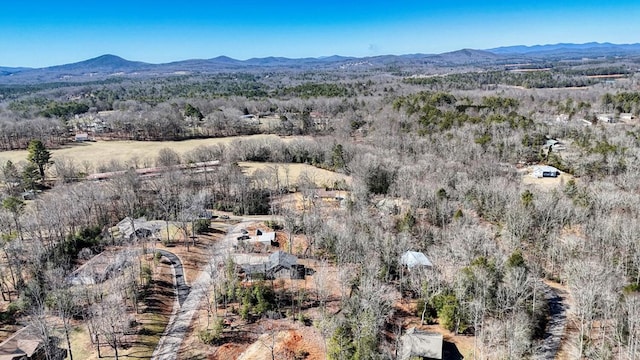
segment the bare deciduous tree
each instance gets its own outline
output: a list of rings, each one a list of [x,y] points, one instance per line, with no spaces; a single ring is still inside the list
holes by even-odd
[[[93,305],[93,315],[95,318],[97,336],[101,336],[109,346],[113,349],[114,353],[115,359],[119,358],[118,350],[122,347],[125,338],[131,326],[131,320],[126,310],[126,306],[124,301],[120,294],[116,293],[110,293],[103,297],[102,301]]]

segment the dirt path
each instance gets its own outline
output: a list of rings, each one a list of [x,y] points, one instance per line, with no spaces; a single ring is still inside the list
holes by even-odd
[[[178,352],[186,334],[187,334],[191,321],[201,302],[207,294],[211,281],[210,274],[204,270],[192,285],[187,297],[176,312],[170,319],[164,334],[159,341],[151,359],[158,360],[173,360],[178,359]],[[214,246],[214,258],[226,256],[232,252],[235,239],[240,233],[240,230],[245,227],[249,223],[256,221],[255,217],[250,219],[244,219],[239,223],[235,225],[229,225],[226,235]]]
[[[569,307],[565,300],[566,296],[563,290],[557,287],[552,284],[544,283],[544,287],[545,297],[547,300],[549,308],[549,318],[543,342],[536,350],[536,354],[531,358],[538,360],[542,360],[555,359],[558,354],[567,323],[567,314]]]

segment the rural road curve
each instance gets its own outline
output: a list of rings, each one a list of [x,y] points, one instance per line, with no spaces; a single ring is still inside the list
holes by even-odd
[[[549,319],[542,344],[538,347],[536,353],[532,358],[536,360],[544,360],[555,359],[560,348],[561,342],[567,323],[567,313],[568,307],[556,289],[546,284],[545,285],[545,298],[547,299],[549,308]]]
[[[157,346],[152,355],[151,360],[176,360],[178,357],[178,352],[189,327],[193,317],[201,302],[207,294],[211,281],[210,274],[206,271],[202,271],[201,275],[196,279],[187,295],[185,300],[178,307],[177,303],[174,307],[175,312],[171,317],[163,334],[159,341]],[[254,219],[250,219],[229,227],[224,238],[215,244],[215,255],[213,261],[220,256],[225,256],[233,250],[234,238],[237,234],[248,222],[255,221]]]

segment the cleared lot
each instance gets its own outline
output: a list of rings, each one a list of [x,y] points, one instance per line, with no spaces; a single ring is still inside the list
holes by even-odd
[[[274,177],[276,171],[277,171],[280,183],[286,186],[287,183],[292,184],[298,183],[301,178],[306,177],[313,183],[320,187],[332,187],[337,182],[344,182],[347,184],[351,184],[351,178],[343,174],[315,167],[307,164],[289,163],[270,163],[248,162],[240,162],[239,165],[247,175],[252,175],[259,170],[268,174],[270,178]]]

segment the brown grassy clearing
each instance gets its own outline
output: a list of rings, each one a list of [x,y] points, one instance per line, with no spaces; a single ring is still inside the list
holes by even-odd
[[[160,141],[156,142],[146,141],[123,141],[119,140],[78,143],[73,143],[59,149],[51,149],[52,160],[61,157],[73,159],[77,166],[87,163],[90,167],[89,171],[94,172],[99,165],[113,160],[125,163],[137,159],[138,163],[147,166],[155,166],[155,160],[159,151],[164,148],[170,148],[182,155],[200,146],[227,145],[237,140],[268,140],[268,139],[288,141],[302,137],[280,137],[276,135],[253,135],[245,136],[201,139],[194,139],[179,141]],[[25,149],[0,152],[0,163],[5,163],[8,159],[15,163],[26,161],[28,153]]]
[[[570,180],[575,179],[575,177],[570,174],[563,172],[556,178],[547,177],[543,178],[534,178],[531,174],[534,168],[530,167],[522,171],[522,181],[524,185],[528,185],[533,186],[541,190],[552,190],[563,186]]]
[[[291,163],[277,163],[243,162],[239,162],[239,165],[247,175],[252,175],[259,170],[267,172],[272,178],[277,168],[279,179],[283,186],[297,184],[302,177],[306,177],[320,187],[333,187],[336,182],[344,182],[347,184],[351,184],[351,177],[346,175],[319,168],[307,164]]]
[[[609,75],[594,75],[586,76],[586,78],[600,79],[604,78],[604,79],[608,78],[615,79],[624,78],[628,76],[627,74],[613,74]]]

